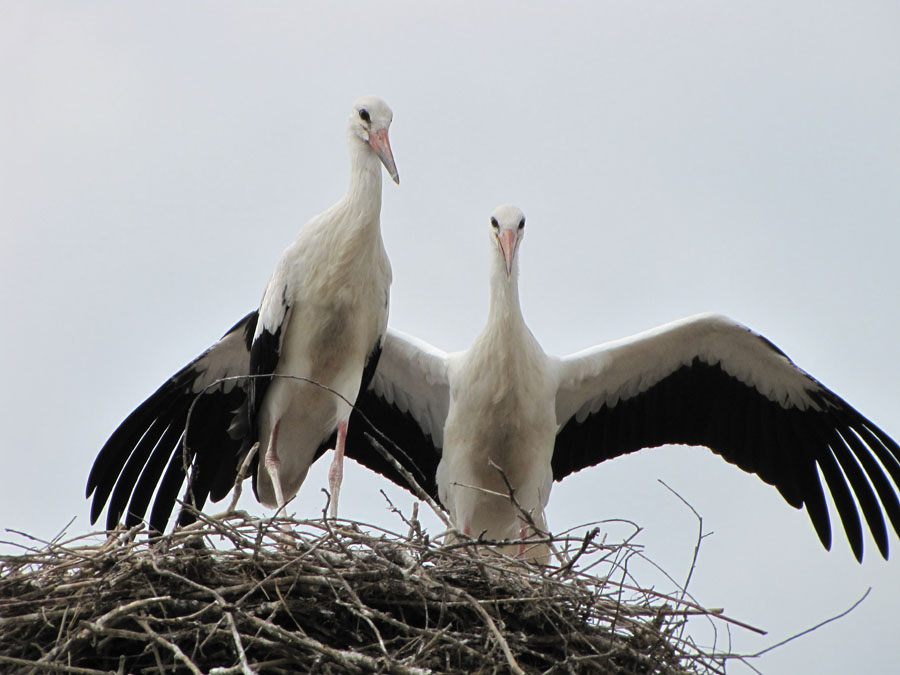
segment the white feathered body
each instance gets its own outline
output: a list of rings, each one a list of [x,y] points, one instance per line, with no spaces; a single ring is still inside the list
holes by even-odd
[[[449,365],[450,405],[444,432],[444,447],[437,473],[439,496],[457,527],[476,537],[482,533],[489,539],[519,539],[526,522],[509,496],[509,491],[499,467],[514,490],[515,499],[541,530],[545,527],[544,513],[552,483],[551,461],[556,430],[555,401],[556,377],[553,360],[548,358],[526,325],[520,311],[515,278],[509,283],[501,266],[495,263],[493,269],[491,309],[486,327],[468,351],[451,356]]]
[[[380,232],[381,168],[375,155],[360,158],[360,173],[350,185],[358,187],[327,211],[309,221],[283,255],[265,292],[257,335],[266,327],[282,326],[281,350],[275,374],[304,377],[339,393],[346,401],[316,384],[276,376],[266,392],[259,425],[260,456],[265,458],[274,425],[279,422],[277,443],[282,489],[286,499],[296,494],[320,445],[332,434],[338,423],[348,419],[352,408],[345,401],[355,402],[366,362],[386,330],[392,272]],[[269,507],[277,504],[269,472],[258,472],[258,498]]]

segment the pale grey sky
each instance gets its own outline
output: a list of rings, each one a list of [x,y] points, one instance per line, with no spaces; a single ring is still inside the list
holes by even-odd
[[[382,230],[394,270],[391,324],[449,350],[465,348],[481,328],[487,309],[487,217],[497,203],[515,202],[528,214],[529,230],[521,251],[521,293],[526,319],[549,353],[563,354],[702,311],[720,311],[760,331],[895,438],[900,438],[898,230],[900,207],[900,6],[893,2],[391,3],[5,3],[0,1],[0,301],[7,325],[0,335],[5,381],[0,397],[4,460],[0,525],[50,538],[74,515],[73,533],[89,530],[84,484],[98,447],[130,410],[258,303],[275,261],[306,219],[336,201],[347,184],[344,120],[350,103],[362,93],[378,93],[395,109],[391,137],[402,185],[385,184]],[[755,662],[764,673],[887,672],[899,659],[900,540],[892,534],[893,561],[884,563],[867,536],[865,564],[857,566],[838,524],[832,553],[822,550],[807,517],[786,505],[775,490],[699,448],[649,450],[581,473],[555,486],[548,515],[555,531],[598,518],[626,518],[640,523],[647,554],[679,579],[687,574],[696,534],[693,516],[656,481],[663,478],[693,504],[715,535],[704,542],[691,588],[700,601],[771,632],[766,639],[732,629],[734,651],[757,650],[847,608],[871,585],[873,593],[854,614]],[[376,490],[383,484],[362,470],[351,472],[342,496],[342,515],[395,525]],[[294,505],[299,516],[319,514],[325,467],[317,468]],[[662,583],[647,570],[644,583]]]

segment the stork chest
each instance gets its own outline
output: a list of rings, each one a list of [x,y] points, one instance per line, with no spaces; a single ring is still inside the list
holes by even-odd
[[[506,355],[495,358],[477,356],[464,364],[456,380],[459,384],[451,387],[451,405],[445,432],[445,454],[467,455],[480,464],[488,458],[501,465],[509,464],[510,458],[527,456],[551,452],[555,428],[555,412],[542,359],[532,358],[510,358]]]
[[[324,376],[345,369],[360,369],[386,326],[389,298],[390,266],[381,246],[375,250],[364,251],[351,260],[340,254],[307,259],[302,268],[296,270],[287,288],[286,299],[290,312],[288,329],[282,346],[284,366],[295,371],[309,372],[311,377]]]

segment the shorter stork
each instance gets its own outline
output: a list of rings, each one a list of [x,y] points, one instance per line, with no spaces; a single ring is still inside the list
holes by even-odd
[[[830,522],[819,471],[830,491],[854,555],[861,561],[864,543],[857,502],[882,557],[888,558],[888,536],[884,513],[900,534],[900,449],[894,440],[828,388],[797,367],[784,353],[760,335],[725,317],[708,314],[695,316],[561,358],[546,355],[523,320],[518,295],[518,250],[525,231],[525,217],[517,207],[506,205],[495,210],[491,218],[490,310],[485,328],[467,351],[450,354],[389,328],[379,365],[370,387],[357,401],[362,413],[406,452],[397,458],[426,476],[424,487],[440,499],[458,530],[492,539],[529,538],[546,527],[544,511],[553,481],[585,468],[640,449],[671,444],[702,445],[777,488],[791,507],[805,507],[823,546],[831,548]],[[546,561],[546,549],[535,545],[518,553]]]

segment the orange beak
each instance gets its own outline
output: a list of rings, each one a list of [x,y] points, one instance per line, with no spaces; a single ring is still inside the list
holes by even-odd
[[[369,133],[369,145],[377,155],[395,183],[399,184],[399,176],[392,153],[386,128],[381,130]]]
[[[514,230],[503,230],[496,235],[499,247],[504,257],[508,279],[510,277],[514,258],[515,257],[518,241],[517,232]]]

